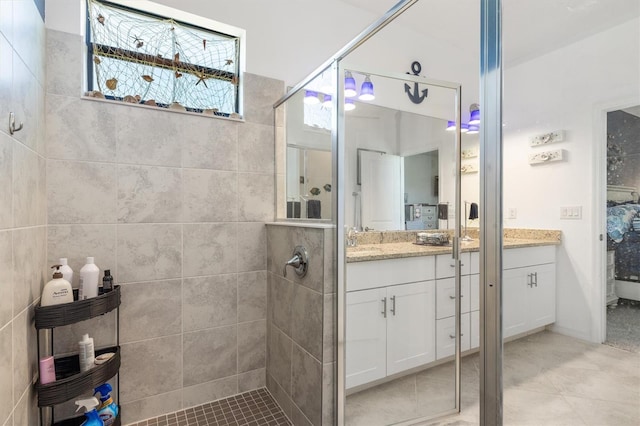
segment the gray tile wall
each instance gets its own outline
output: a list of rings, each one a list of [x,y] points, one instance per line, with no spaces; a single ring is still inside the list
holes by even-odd
[[[267,293],[266,222],[274,220],[274,140],[272,103],[284,94],[283,82],[249,74],[245,75],[245,123],[81,98],[82,37],[55,31],[47,31],[47,143],[48,202],[47,263],[55,262],[60,257],[68,257],[71,267],[78,272],[87,256],[94,256],[100,269],[109,269],[122,287],[121,327],[122,365],[120,381],[124,423],[131,422],[265,386]],[[111,344],[112,334],[108,317],[71,327],[56,342],[58,351],[73,351],[81,332],[91,332],[97,346]]]
[[[49,274],[46,267],[46,155],[44,133],[44,51],[45,31],[43,22],[33,1],[2,0],[0,4],[0,269],[3,273],[0,277],[0,426],[37,425],[39,417],[32,384],[37,375],[38,363],[34,322],[34,307],[39,301],[42,288]],[[22,130],[10,135],[8,121],[10,111],[14,112],[17,121],[25,123]]]
[[[290,226],[271,224],[267,226],[268,303],[267,324],[267,387],[295,425],[334,425],[334,398],[333,379],[335,372],[334,344],[335,286],[333,274],[334,253],[333,240],[334,229],[303,226]],[[287,276],[283,277],[283,267],[297,245],[303,245],[309,253],[309,268],[306,276],[300,279],[290,267]]]

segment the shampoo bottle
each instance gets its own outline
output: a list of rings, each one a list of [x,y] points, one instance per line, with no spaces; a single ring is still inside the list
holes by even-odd
[[[48,306],[73,302],[73,294],[71,286],[69,282],[63,278],[63,274],[59,271],[60,265],[55,265],[51,267],[56,269],[53,275],[53,279],[46,284],[43,290],[41,301],[41,306]]]
[[[84,407],[86,420],[80,426],[104,426],[104,425],[97,412],[95,408],[99,405],[98,400],[94,397],[75,401],[75,404],[78,405],[76,412],[80,410],[80,408]]]
[[[80,300],[96,297],[98,293],[99,268],[95,265],[93,257],[86,257],[86,264],[81,268],[80,273],[79,284]]]
[[[78,343],[79,347],[79,352],[80,368],[81,372],[87,371],[93,367],[95,362],[94,342],[92,337],[91,339],[88,334],[84,334],[81,341]]]
[[[110,394],[112,391],[112,387],[109,383],[105,383],[95,389],[94,396],[100,399],[100,404],[97,409],[99,417],[103,422],[105,426],[113,425],[118,414],[118,407],[113,400]]]

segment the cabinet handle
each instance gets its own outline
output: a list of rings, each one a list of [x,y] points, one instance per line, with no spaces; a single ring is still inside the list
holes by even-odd
[[[392,303],[392,306],[390,310],[394,317],[396,314],[396,297],[395,295],[390,298]]]
[[[382,299],[381,300],[383,305],[383,309],[381,312],[384,318],[387,318],[387,298],[385,297]]]
[[[448,297],[453,300],[455,300],[456,297],[451,295]],[[460,295],[461,298],[465,296],[464,295]]]
[[[538,287],[537,276],[537,272],[535,272],[534,274],[533,272],[534,280],[533,285],[534,283],[536,287]]]
[[[527,274],[527,286],[532,287],[532,274]]]
[[[451,339],[455,339],[455,335],[451,334],[449,334],[449,336]],[[462,333],[459,335],[462,337],[465,335]]]

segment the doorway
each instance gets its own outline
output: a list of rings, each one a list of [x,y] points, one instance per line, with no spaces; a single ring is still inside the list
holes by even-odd
[[[606,285],[606,337],[605,344],[625,350],[640,352],[640,204],[638,193],[640,186],[640,105],[608,112],[606,120],[607,149],[606,164],[606,218],[607,222]]]

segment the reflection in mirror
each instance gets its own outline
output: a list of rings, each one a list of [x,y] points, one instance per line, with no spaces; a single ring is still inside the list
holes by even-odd
[[[438,149],[428,152],[404,157],[404,208],[405,230],[439,229],[438,210],[439,178]]]
[[[284,122],[279,135],[277,149],[284,160],[282,166],[285,175],[280,177],[278,189],[279,203],[286,204],[286,209],[279,210],[279,218],[330,220],[332,212],[332,196],[331,119],[332,104],[330,95],[326,93],[331,91],[328,74],[321,74],[292,96],[283,105]]]
[[[330,219],[331,211],[331,193],[332,189],[331,178],[331,152],[289,145],[287,149],[287,218]]]

